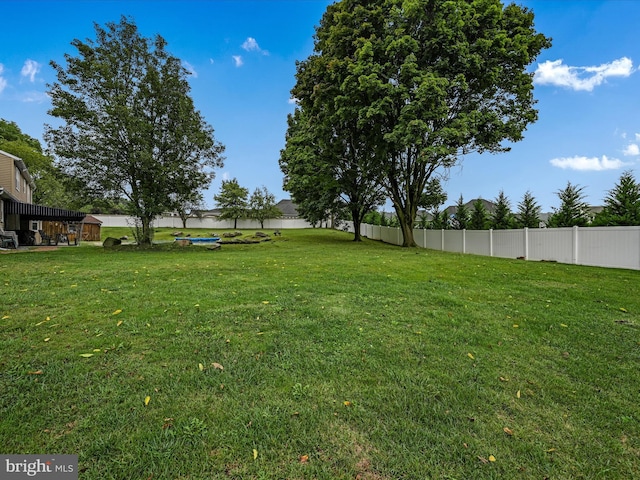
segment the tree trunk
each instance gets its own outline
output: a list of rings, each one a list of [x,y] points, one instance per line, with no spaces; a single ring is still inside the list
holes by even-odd
[[[237,217],[235,217],[234,220],[234,230],[237,230]]]
[[[405,221],[400,220],[400,225],[402,230],[403,236],[403,247],[416,247],[418,246],[414,239],[413,230],[413,225],[407,223],[405,218]]]
[[[141,224],[142,229],[141,234],[139,241],[140,245],[152,245],[152,240],[151,223],[152,219],[147,217],[143,217],[139,220],[141,220]]]
[[[354,237],[353,241],[358,242],[362,241],[361,234],[360,223],[361,225],[361,217],[359,209],[355,208],[354,208],[351,213],[352,213],[352,219],[354,226]]]

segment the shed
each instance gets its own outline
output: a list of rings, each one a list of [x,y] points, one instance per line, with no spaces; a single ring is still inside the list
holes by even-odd
[[[101,229],[102,221],[90,215],[86,215],[84,219],[82,234],[82,241],[101,241]]]

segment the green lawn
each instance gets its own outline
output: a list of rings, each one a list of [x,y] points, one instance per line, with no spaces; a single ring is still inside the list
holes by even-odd
[[[409,479],[572,478],[627,479],[640,477],[640,272],[490,258],[394,247],[371,241],[352,243],[350,234],[324,230],[283,231],[282,237],[257,245],[226,245],[218,252],[197,246],[148,250],[108,250],[87,244],[50,251],[1,254],[0,313],[0,443],[3,453],[78,453],[82,479]]]

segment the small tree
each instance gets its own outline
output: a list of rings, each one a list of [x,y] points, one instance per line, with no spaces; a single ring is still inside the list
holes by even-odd
[[[256,188],[249,200],[249,217],[256,220],[260,223],[262,229],[264,229],[264,221],[268,219],[282,217],[282,212],[276,206],[275,196],[267,190],[267,188],[263,186],[262,188]]]
[[[631,226],[640,225],[640,184],[636,182],[631,171],[624,171],[614,188],[609,191],[605,199],[605,206],[602,212],[596,215],[593,224],[598,225],[621,226]]]
[[[429,228],[438,230],[441,229],[446,229],[450,228],[449,218],[447,213],[445,209],[444,211],[435,211],[433,214],[433,219],[429,224]]]
[[[496,207],[491,217],[491,228],[496,229],[508,229],[513,228],[514,222],[514,218],[512,213],[509,199],[505,196],[504,191],[501,190],[497,198],[495,199]]]
[[[470,216],[469,228],[475,230],[483,230],[488,228],[489,222],[488,213],[481,199],[477,199],[473,205],[473,209]]]
[[[457,203],[456,204],[456,210],[453,219],[453,228],[459,230],[466,229],[468,225],[470,216],[469,210],[465,204],[463,198],[462,194],[461,194]]]
[[[176,210],[181,219],[184,229],[187,229],[187,221],[190,215],[197,211],[201,210],[203,205],[203,197],[201,192],[193,191],[195,192],[188,192],[187,194],[176,197]]]
[[[589,207],[585,200],[585,196],[583,192],[584,187],[573,185],[569,181],[567,186],[562,190],[556,192],[561,202],[559,209],[553,208],[553,214],[549,217],[548,226],[557,228],[562,227],[585,226],[589,223]]]
[[[217,205],[221,210],[220,219],[234,219],[234,229],[237,229],[237,220],[247,216],[247,205],[248,189],[240,186],[236,178],[229,180],[223,180],[219,194],[213,196]]]
[[[540,226],[540,216],[541,208],[537,203],[531,192],[527,191],[524,195],[522,200],[518,205],[518,213],[516,222],[519,228],[536,228]]]

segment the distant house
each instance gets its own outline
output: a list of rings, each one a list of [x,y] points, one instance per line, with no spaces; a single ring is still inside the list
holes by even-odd
[[[467,209],[470,212],[474,210],[474,203],[479,200],[481,201],[484,207],[489,214],[494,213],[496,208],[496,203],[480,198],[478,199],[474,199],[469,201],[464,204]],[[457,210],[457,205],[449,205],[445,210],[445,211],[449,217],[454,216]]]
[[[300,219],[296,204],[292,200],[288,199],[283,199],[276,204],[276,206],[282,213],[282,219]]]
[[[42,237],[41,233],[56,239],[60,235],[74,234],[78,224],[82,224],[85,213],[33,204],[33,192],[36,187],[35,183],[22,159],[4,151],[0,150],[0,230],[5,235],[11,236],[17,240],[18,244],[37,244]],[[49,231],[44,233],[45,225]]]

